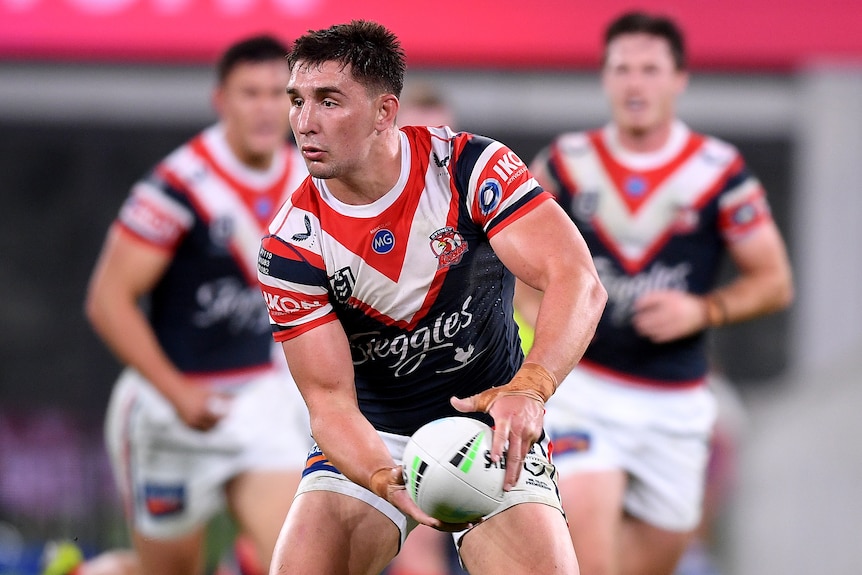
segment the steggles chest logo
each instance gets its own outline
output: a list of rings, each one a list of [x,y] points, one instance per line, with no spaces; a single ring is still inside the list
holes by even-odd
[[[434,232],[430,237],[430,245],[431,249],[438,261],[438,269],[447,266],[456,264],[460,262],[463,256],[468,250],[468,245],[463,236],[449,225]]]

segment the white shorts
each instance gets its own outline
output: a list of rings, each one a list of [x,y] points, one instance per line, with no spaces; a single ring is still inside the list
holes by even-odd
[[[304,456],[312,444],[306,407],[287,369],[270,370],[243,383],[219,389],[234,394],[228,414],[211,430],[204,432],[191,429],[180,420],[173,406],[146,380],[134,370],[126,369],[119,378],[112,392],[105,424],[105,435],[115,477],[125,504],[126,512],[136,530],[145,536],[163,539],[182,536],[203,525],[225,507],[224,486],[230,479],[247,470],[301,470]]]
[[[676,531],[688,531],[698,524],[701,514],[710,439],[716,415],[715,399],[706,385],[678,390],[631,385],[579,366],[565,379],[546,405],[545,425],[553,444],[552,459],[561,477],[580,472],[617,469],[627,472],[629,479],[624,501],[625,508],[630,514],[660,528]]]
[[[407,516],[391,504],[365,488],[349,480],[334,468],[315,444],[309,453],[305,471],[296,494],[319,490],[341,493],[364,501],[387,516],[399,528],[402,546],[407,536],[418,524],[415,520]],[[522,503],[539,503],[551,506],[563,512],[558,488],[556,482],[556,472],[548,457],[548,440],[546,436],[542,441],[535,444],[525,458],[524,467],[514,488],[504,494],[504,500],[497,509],[484,518],[491,517],[509,508]],[[400,465],[403,452],[409,437],[383,432],[378,432],[389,450],[396,464]],[[452,534],[457,546],[467,530]]]

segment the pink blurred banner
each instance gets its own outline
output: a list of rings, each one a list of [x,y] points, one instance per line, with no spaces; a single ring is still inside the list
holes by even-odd
[[[633,5],[627,1],[426,0],[422,1],[373,0],[0,0],[0,57],[6,60],[129,61],[196,63],[211,61],[226,43],[249,33],[267,31],[289,40],[307,30],[356,19],[373,19],[386,25],[401,37],[412,66],[462,68],[593,68],[598,65],[601,30],[608,20]],[[772,0],[647,0],[639,6],[673,16],[687,30],[693,67],[715,69],[792,69],[816,60],[862,63],[862,0],[776,2]]]

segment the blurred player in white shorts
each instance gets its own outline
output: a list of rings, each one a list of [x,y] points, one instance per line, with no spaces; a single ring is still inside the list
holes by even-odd
[[[602,83],[613,118],[602,128],[559,134],[530,165],[542,187],[553,193],[583,234],[609,299],[594,337],[578,366],[546,406],[564,506],[583,573],[670,575],[693,534],[701,514],[710,435],[716,412],[708,386],[707,330],[784,309],[792,299],[792,276],[785,246],[771,214],[765,191],[736,148],[717,138],[695,132],[675,116],[676,99],[684,92],[688,78],[684,39],[680,28],[667,17],[634,11],[615,17],[604,30]],[[737,271],[728,282],[718,282],[725,257],[733,263]]]
[[[129,516],[133,518],[136,530],[143,535],[157,539],[168,539],[185,535],[226,508],[225,489],[231,479],[247,471],[286,471],[295,473],[311,445],[307,411],[287,369],[269,371],[244,381],[200,382],[221,392],[213,408],[224,411],[224,416],[214,428],[204,432],[190,428],[179,418],[174,408],[155,388],[133,369],[125,369],[113,391],[106,420],[106,437],[115,475],[122,483],[120,487]]]
[[[141,575],[203,575],[207,520],[226,506],[241,536],[252,543],[258,562],[256,573],[265,573],[284,517],[292,503],[304,455],[311,443],[306,411],[282,355],[274,352],[267,312],[257,284],[257,252],[268,221],[308,173],[297,149],[289,141],[286,46],[276,38],[264,35],[242,39],[229,46],[218,62],[212,100],[219,119],[160,160],[149,173],[136,182],[109,231],[88,287],[86,311],[94,330],[127,368],[115,386],[106,424],[107,440],[131,529],[134,553],[106,554],[74,568],[74,575],[134,574]]]
[[[716,412],[715,401],[708,386],[657,391],[625,383],[610,376],[588,368],[578,367],[570,374],[547,404],[546,430],[553,439],[553,461],[561,476],[567,477],[578,472],[622,469],[627,472],[629,485],[624,495],[623,506],[627,512],[651,524],[673,531],[687,531],[695,527],[699,521],[709,443]]]

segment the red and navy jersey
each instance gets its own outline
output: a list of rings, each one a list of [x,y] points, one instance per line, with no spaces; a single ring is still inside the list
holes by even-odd
[[[166,157],[144,178],[136,183],[121,210],[115,225],[131,237],[169,253],[172,259],[164,274],[152,291],[147,307],[152,326],[163,349],[179,369],[190,374],[227,375],[270,366],[272,345],[267,311],[261,302],[257,281],[256,260],[259,244],[273,215],[308,173],[295,147],[287,144],[276,155],[268,170],[254,170],[241,163],[229,149],[221,124],[207,129]]]
[[[595,337],[584,356],[583,364],[608,371],[623,378],[644,383],[676,386],[699,383],[708,371],[704,333],[666,344],[655,344],[637,334],[631,323],[633,302],[641,295],[654,290],[676,289],[703,295],[714,287],[726,245],[740,238],[771,217],[763,189],[734,147],[717,139],[692,132],[680,121],[673,125],[669,142],[656,153],[638,154],[626,151],[617,143],[614,125],[598,131],[563,134],[538,156],[532,168],[549,191],[553,192],[584,235],[609,298]]]
[[[263,240],[259,258],[259,281],[270,312],[275,341],[286,341],[327,322],[340,321],[348,337],[352,353],[360,410],[378,430],[408,435],[432,419],[456,414],[448,402],[451,396],[465,397],[509,381],[523,360],[512,304],[514,278],[493,252],[488,240],[501,230],[552,196],[541,189],[519,157],[501,143],[473,134],[453,132],[447,128],[403,127],[401,134],[402,176],[384,197],[368,205],[346,205],[329,192],[326,181],[309,177],[280,211],[270,227],[271,235]]]

